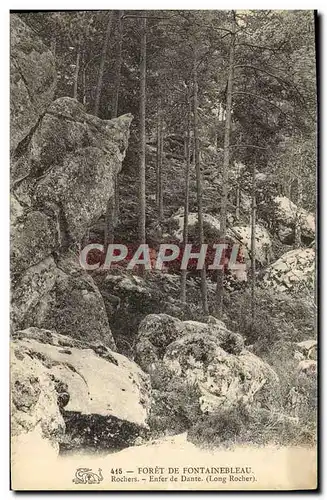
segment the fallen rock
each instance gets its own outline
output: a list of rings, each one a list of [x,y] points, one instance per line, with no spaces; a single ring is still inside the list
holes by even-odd
[[[308,339],[301,342],[296,343],[296,346],[297,350],[301,352],[304,357],[304,359],[316,359],[317,357],[317,352],[318,344],[317,339]]]
[[[149,314],[140,324],[134,347],[135,357],[135,361],[147,372],[151,372],[156,369],[156,364],[163,359],[166,354],[168,347],[178,339],[183,338],[189,335],[194,335],[200,338],[208,336],[214,338],[217,343],[229,352],[237,353],[241,352],[244,346],[243,338],[238,334],[229,331],[223,322],[210,316],[208,323],[204,323],[196,321],[182,321],[166,314]]]
[[[315,377],[317,374],[317,362],[316,360],[304,359],[306,360],[301,360],[298,365],[298,372],[299,372],[310,377]]]
[[[257,262],[262,266],[269,264],[273,258],[272,243],[269,233],[263,226],[256,224],[255,229],[255,257]],[[251,244],[251,226],[235,226],[228,229],[226,235],[234,242],[242,245],[245,261],[248,267],[250,267],[251,257],[250,258]]]
[[[111,349],[116,350],[116,345],[109,324],[105,306],[102,296],[91,276],[81,269],[77,260],[70,257],[62,257],[57,264],[56,276],[54,286],[40,298],[37,304],[29,313],[25,328],[32,325],[53,330],[63,335],[89,342],[99,341]]]
[[[61,449],[84,448],[122,448],[133,443],[136,437],[147,429],[147,417],[149,409],[149,377],[133,362],[123,356],[112,351],[100,343],[81,342],[48,330],[31,327],[25,330],[14,332],[13,348],[16,353],[15,363],[20,365],[21,370],[17,375],[15,383],[17,387],[25,380],[24,368],[30,364],[32,374],[35,366],[42,371],[44,379],[52,388],[52,394],[56,399],[57,411],[59,407],[65,422],[65,436],[60,440]],[[32,414],[39,391],[31,387],[28,393],[24,388],[25,399],[17,402],[16,406],[28,405]],[[47,412],[43,417],[47,422]]]
[[[315,238],[315,218],[313,214],[303,209],[298,209],[297,205],[288,198],[284,196],[278,196],[274,198],[274,204],[275,218],[280,225],[279,236],[282,242],[288,244],[293,244],[295,235],[294,230],[296,221],[298,218],[301,228],[301,236],[305,239],[305,243],[308,244]]]
[[[173,233],[174,238],[181,242],[183,239],[184,212],[184,208],[182,207],[173,215],[172,219],[173,223],[177,226]],[[208,225],[211,229],[215,231],[219,234],[220,228],[220,221],[215,217],[209,214],[203,213],[203,222]],[[190,212],[188,215],[188,225],[190,229],[197,225],[198,221],[198,214],[195,212]]]
[[[232,406],[241,402],[248,405],[277,403],[279,396],[279,381],[277,375],[270,366],[258,357],[244,349],[237,354],[228,353],[220,346],[216,336],[212,334],[194,333],[181,338],[169,345],[163,359],[163,363],[173,376],[177,376],[189,385],[197,385],[201,393],[200,401],[202,413],[210,413],[222,406]]]
[[[154,367],[156,362],[163,358],[166,349],[169,344],[177,339],[181,335],[183,334],[183,322],[178,319],[166,314],[150,314],[140,323],[137,337],[135,341],[135,361],[140,365],[142,369],[148,372]]]
[[[311,293],[314,289],[315,275],[315,250],[311,248],[300,248],[288,252],[267,268],[263,277],[263,283],[264,287],[268,287],[278,292],[296,292],[303,288]]]

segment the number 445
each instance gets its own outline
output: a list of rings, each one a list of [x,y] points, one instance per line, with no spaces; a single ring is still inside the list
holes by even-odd
[[[115,468],[117,469],[112,468],[111,470],[111,474],[122,474],[122,469],[120,468]]]

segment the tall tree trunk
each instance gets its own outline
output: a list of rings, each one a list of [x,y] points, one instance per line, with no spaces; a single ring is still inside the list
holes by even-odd
[[[87,106],[87,101],[86,90],[87,92],[86,85],[86,78],[87,56],[86,58],[87,51],[85,47],[83,49],[82,56],[83,54],[82,63],[82,99],[83,105]],[[86,24],[85,37],[87,41],[89,37],[90,26],[90,22]],[[85,23],[86,15],[86,10],[84,13],[84,21]]]
[[[118,11],[118,18],[117,22],[118,36],[117,48],[116,57],[115,67],[114,74],[115,72],[114,83],[114,89],[112,101],[112,118],[116,118],[118,115],[118,111],[119,97],[121,78],[122,53],[123,39],[123,24],[122,19],[124,12],[123,10]]]
[[[74,99],[78,99],[78,84],[80,67],[81,51],[81,45],[82,35],[80,35],[79,38],[77,51],[76,60],[75,70],[74,79],[73,95]]]
[[[196,49],[194,49],[193,81],[193,110],[194,132],[194,150],[196,173],[197,194],[198,214],[199,238],[200,248],[204,241],[203,218],[202,191],[202,184],[200,164],[200,149],[199,142],[198,119],[198,88],[197,65],[198,63]],[[205,315],[209,314],[208,308],[206,270],[204,264],[201,273],[201,291],[203,311]]]
[[[114,12],[110,10],[109,14],[108,21],[105,38],[103,43],[101,56],[99,70],[94,106],[94,115],[98,115],[100,103],[102,86],[103,78],[104,71],[108,48],[111,32],[113,17]]]
[[[236,196],[235,213],[235,217],[237,221],[239,220],[240,216],[241,193],[241,183],[240,179],[241,175],[241,171],[240,164],[237,164],[237,168],[236,191]]]
[[[232,107],[233,85],[234,64],[235,44],[235,21],[233,20],[230,45],[229,62],[229,66],[227,90],[225,126],[224,143],[224,149],[222,173],[222,190],[220,216],[220,229],[222,241],[224,242],[226,237],[227,217],[228,187],[228,173],[230,158],[230,148],[231,121]],[[216,302],[217,313],[220,318],[222,315],[223,291],[224,269],[217,271]]]
[[[163,150],[164,148],[163,117],[162,100],[160,96],[158,100],[157,123],[157,144],[156,167],[156,201],[158,214],[158,218],[159,222],[163,220],[163,196],[162,173]]]
[[[184,249],[188,241],[188,226],[189,204],[189,189],[190,167],[191,136],[190,130],[192,109],[192,105],[190,97],[190,86],[187,91],[187,118],[185,140],[184,146],[185,158],[185,193],[184,208],[183,231],[183,245]],[[186,286],[187,270],[181,270],[181,290],[180,297],[182,302],[186,304]]]
[[[162,104],[161,97],[158,101],[157,124],[157,143],[156,174],[156,200],[158,215],[158,219],[160,223],[163,217],[163,203],[162,180],[162,168],[163,148],[163,144],[164,140],[163,135],[163,125]]]
[[[98,116],[101,95],[103,76],[107,53],[111,32],[113,16],[113,11],[110,11],[108,21],[105,39],[103,44],[98,77],[95,100],[94,109],[94,114]],[[114,209],[115,205],[114,196],[108,198],[105,217],[104,245],[105,252],[108,246],[114,242],[114,228],[115,224],[114,219]]]
[[[145,190],[145,160],[146,138],[145,120],[146,116],[146,54],[147,32],[147,21],[145,17],[140,20],[141,26],[141,37],[140,60],[140,87],[139,110],[139,179],[139,219],[138,238],[140,244],[145,243],[146,237],[145,229],[146,221],[146,215],[145,211],[146,207]]]
[[[162,110],[161,109],[160,116],[161,114],[160,121],[160,143],[158,173],[158,209],[159,221],[161,222],[163,218],[163,180],[162,176],[163,164],[163,160],[164,138],[164,134]]]
[[[302,207],[303,191],[303,182],[301,173],[299,171],[297,181],[297,208],[295,226],[295,246],[299,249],[302,245],[302,241],[301,220],[301,211]]]
[[[255,284],[256,262],[256,252],[255,239],[256,217],[256,163],[254,160],[253,164],[252,177],[252,184],[251,207],[251,330],[253,331],[255,320],[255,311],[256,313],[255,304],[255,290],[256,282]]]
[[[235,216],[237,221],[239,220],[240,216],[240,187],[238,183],[236,190],[236,203]]]
[[[299,249],[302,245],[301,236],[302,238],[301,225],[301,212],[303,201],[303,189],[302,168],[301,147],[299,147],[299,155],[297,173],[297,206],[295,222],[295,247]]]
[[[117,118],[118,114],[119,94],[120,89],[121,73],[122,56],[123,42],[123,22],[122,18],[124,14],[124,10],[118,10],[118,40],[116,57],[115,70],[114,91],[112,99],[112,109],[111,118]],[[119,213],[119,178],[117,173],[114,180],[115,184],[115,191],[114,212],[112,216],[114,221],[114,226],[118,225]]]
[[[112,113],[111,117],[115,119],[118,115],[118,111],[119,97],[121,78],[122,52],[123,40],[123,24],[122,19],[124,12],[123,10],[118,11],[118,19],[117,23],[118,27],[118,40],[116,57],[115,70],[114,89],[112,101]],[[114,195],[114,212],[113,214],[114,226],[118,225],[119,215],[119,177],[116,173],[114,181],[115,186],[114,187],[115,190]]]
[[[84,106],[85,104],[85,107],[87,103],[86,94],[86,79],[85,62],[85,53],[84,51],[83,63],[82,80],[82,89],[83,95],[82,100]]]
[[[161,103],[159,98],[158,102],[157,115],[157,129],[156,160],[156,204],[159,215],[159,166],[160,162],[161,144]]]

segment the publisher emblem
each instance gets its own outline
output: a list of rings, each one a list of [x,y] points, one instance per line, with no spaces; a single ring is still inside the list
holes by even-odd
[[[92,472],[92,469],[88,468],[77,468],[74,479],[72,481],[76,484],[99,484],[103,479],[102,473],[102,469],[98,468],[98,474],[94,472]]]

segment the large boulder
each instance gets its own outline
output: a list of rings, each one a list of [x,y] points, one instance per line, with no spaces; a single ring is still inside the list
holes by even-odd
[[[262,266],[268,265],[273,258],[272,243],[269,233],[261,224],[255,224],[255,260]],[[234,226],[227,230],[226,235],[234,242],[242,245],[245,260],[248,266],[250,265],[251,237],[252,230],[250,226]]]
[[[311,293],[315,285],[315,250],[312,248],[302,248],[293,250],[286,253],[266,269],[263,278],[263,286],[278,292],[296,292],[300,290],[305,289]]]
[[[48,108],[39,125],[32,136],[30,144],[30,158],[35,169],[40,172],[45,171],[53,165],[58,165],[62,164],[64,157],[71,152],[86,147],[94,147],[108,153],[116,154],[121,161],[124,157],[125,151],[128,145],[129,129],[132,117],[130,113],[111,120],[103,120],[91,114],[87,114],[84,106],[75,99],[68,97],[62,97],[55,100]],[[116,164],[116,171],[120,167]]]
[[[151,373],[155,370],[157,365],[163,360],[170,345],[180,338],[184,338],[189,335],[194,335],[200,338],[212,337],[220,345],[229,352],[240,353],[244,346],[243,338],[238,334],[229,331],[223,322],[210,316],[207,323],[192,320],[182,321],[167,314],[148,314],[140,324],[134,346],[136,362],[147,372]]]
[[[32,267],[24,273],[14,290],[13,297],[13,310],[14,328],[24,329],[32,325],[42,328],[52,329],[61,334],[85,341],[99,341],[110,348],[116,350],[116,345],[109,324],[104,302],[101,294],[91,276],[81,269],[77,260],[69,256],[63,256],[55,263],[51,257]]]
[[[293,244],[295,234],[294,232],[296,220],[298,220],[301,228],[301,235],[306,244],[308,244],[315,239],[315,219],[314,214],[311,213],[302,208],[298,209],[297,205],[288,198],[284,196],[278,196],[273,199],[274,205],[274,210],[275,214],[274,216],[279,226],[278,235],[282,242],[288,244]]]
[[[12,460],[17,466],[17,460],[25,459],[30,456],[31,450],[36,450],[41,455],[43,460],[48,460],[57,456],[59,451],[59,444],[63,439],[65,428],[65,423],[58,404],[58,397],[55,379],[51,377],[47,368],[36,355],[30,356],[27,349],[15,341],[11,347],[11,428]]]
[[[115,344],[110,328],[102,296],[90,276],[85,273],[80,273],[76,275],[67,274],[61,271],[59,271],[55,285],[49,294],[41,300],[34,317],[34,324],[38,326],[50,328],[70,337],[90,341],[99,340],[112,349],[116,349]]]
[[[220,346],[219,338],[214,334],[191,333],[170,344],[167,349],[163,361],[165,367],[171,372],[172,376],[178,377],[188,386],[197,386],[201,393],[200,400],[202,413],[211,413],[221,407],[229,407],[242,403],[252,406],[257,404],[262,405],[277,404],[279,397],[279,381],[277,375],[270,366],[258,357],[244,349],[236,354],[229,353]]]
[[[47,213],[57,224],[61,238],[59,245],[78,243],[88,228],[105,213],[108,199],[113,195],[115,175],[120,171],[128,143],[131,115],[127,115],[111,120],[102,120],[86,113],[85,108],[73,98],[64,97],[58,99],[49,107],[31,136],[23,154],[12,163],[12,189],[18,202]]]
[[[140,325],[135,345],[135,359],[151,376],[156,390],[153,395],[154,403],[152,414],[157,420],[160,416],[160,398],[171,402],[172,398],[178,399],[178,393],[184,401],[194,400],[194,389],[198,394],[198,402],[203,413],[213,412],[219,407],[237,405],[241,402],[250,405],[260,405],[279,404],[279,379],[273,369],[261,359],[245,349],[242,336],[228,330],[221,321],[210,318],[207,324],[195,321],[180,321],[167,315],[160,314],[147,316]],[[190,397],[186,396],[190,390]]]
[[[173,231],[173,235],[177,240],[181,242],[183,238],[184,213],[184,208],[182,206],[173,216],[171,220],[176,227]],[[209,214],[203,213],[203,221],[211,230],[216,231],[219,235],[220,227],[220,223],[219,219]],[[198,221],[198,214],[195,212],[190,212],[188,215],[188,224],[190,230],[197,225]]]
[[[13,417],[16,434],[22,433],[21,416],[23,411],[23,426],[27,432],[31,432],[37,425],[41,425],[44,437],[50,436],[61,445],[61,449],[84,448],[104,448],[119,449],[134,443],[136,437],[147,431],[147,419],[149,408],[149,377],[133,362],[123,356],[112,351],[100,343],[90,343],[78,341],[51,331],[32,327],[26,330],[14,332],[12,346],[14,353],[12,357],[14,378],[13,385]],[[25,423],[25,419],[30,421],[29,428]],[[47,429],[53,429],[52,435]]]
[[[183,334],[183,322],[178,319],[166,314],[148,314],[140,324],[137,337],[135,343],[135,360],[144,370],[148,372],[155,368],[155,364],[164,356],[167,346],[172,342],[176,340],[179,336]]]
[[[11,36],[10,40],[11,54],[10,61],[11,65],[10,70],[11,83],[10,87],[11,141],[11,150],[13,151],[30,132],[53,99],[56,85],[56,75],[54,59],[51,53],[34,32],[21,20],[17,14],[10,14],[11,27],[10,32]]]
[[[55,285],[58,271],[53,257],[49,256],[37,264],[30,267],[23,273],[12,283],[11,304],[11,319],[14,329],[23,328],[32,325],[30,313],[33,309],[39,307],[41,299],[47,295]]]
[[[11,266],[14,274],[20,274],[28,268],[40,262],[50,256],[54,250],[58,247],[58,239],[59,237],[56,224],[54,220],[43,212],[39,211],[24,211],[20,205],[21,211],[21,216],[12,215],[11,234],[11,239],[10,243],[11,249]],[[13,196],[11,206],[15,207],[11,213],[15,212],[19,214],[18,207],[18,203]]]

